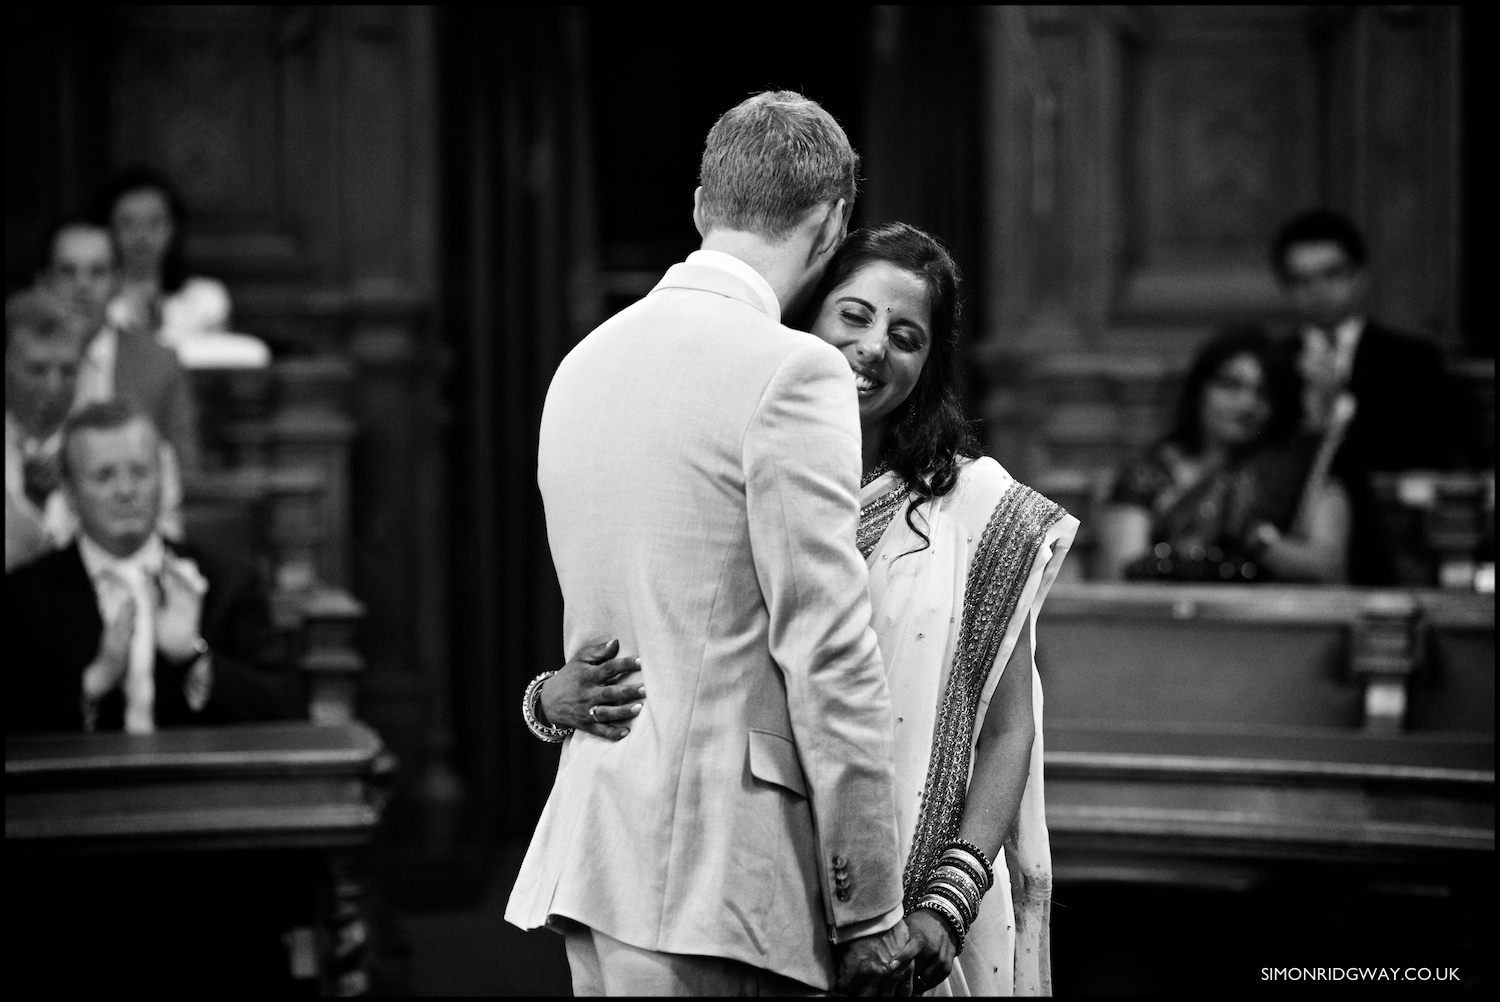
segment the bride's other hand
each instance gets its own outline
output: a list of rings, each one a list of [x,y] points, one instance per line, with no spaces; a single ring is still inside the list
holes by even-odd
[[[938,914],[927,908],[918,908],[904,918],[909,934],[908,942],[891,960],[890,965],[893,970],[910,962],[914,968],[914,994],[921,994],[935,988],[948,978],[957,952],[954,933]]]
[[[610,740],[619,740],[630,732],[625,723],[639,715],[646,688],[640,681],[622,682],[621,677],[641,670],[639,657],[617,657],[619,646],[617,639],[608,642],[586,647],[542,685],[540,693],[541,711],[547,723],[555,726],[570,727]]]

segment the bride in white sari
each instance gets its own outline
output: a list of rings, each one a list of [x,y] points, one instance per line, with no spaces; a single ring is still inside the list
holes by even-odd
[[[873,623],[887,668],[895,722],[898,831],[902,843],[908,944],[892,965],[911,965],[917,993],[940,995],[1051,995],[1049,923],[1052,868],[1043,799],[1042,692],[1033,656],[1036,617],[1078,528],[1078,520],[1010,476],[995,460],[980,456],[959,405],[956,380],[958,269],[938,242],[912,226],[893,224],[853,233],[829,268],[816,300],[812,332],[840,349],[856,373],[865,463],[858,544],[868,563]],[[536,709],[546,722],[623,738],[645,692],[625,678],[637,665],[612,644],[584,652],[538,690]]]

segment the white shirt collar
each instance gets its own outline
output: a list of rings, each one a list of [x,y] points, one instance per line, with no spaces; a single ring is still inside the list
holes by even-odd
[[[160,570],[165,554],[165,547],[160,536],[154,532],[137,551],[125,557],[115,557],[81,531],[78,535],[80,554],[91,580],[106,570],[119,570],[131,566],[153,573]]]
[[[85,352],[79,372],[74,406],[79,408],[90,403],[111,400],[115,395],[115,374],[119,334],[114,327],[106,325],[93,339]]]
[[[711,267],[724,271],[745,282],[760,299],[766,312],[774,323],[781,323],[781,309],[777,295],[762,275],[747,263],[725,252],[708,249],[702,249],[689,254],[686,263]]]

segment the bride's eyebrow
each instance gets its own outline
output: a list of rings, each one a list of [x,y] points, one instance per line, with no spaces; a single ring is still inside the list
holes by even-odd
[[[874,313],[874,308],[872,304],[855,296],[849,295],[839,297],[838,302],[843,303],[848,302],[857,304]]]

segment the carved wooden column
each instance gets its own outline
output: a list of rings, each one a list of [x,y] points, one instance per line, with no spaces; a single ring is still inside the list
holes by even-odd
[[[350,584],[350,452],[357,430],[346,409],[354,372],[350,362],[338,357],[290,358],[277,365],[278,401],[266,431],[271,461],[279,468],[303,468],[317,471],[323,480],[317,517],[324,538],[316,566],[320,581],[341,587]]]
[[[370,979],[366,964],[366,949],[369,939],[368,923],[365,913],[366,889],[362,856],[355,852],[330,853],[327,859],[327,897],[323,928],[326,940],[322,994],[345,997],[367,995],[370,989]]]
[[[355,645],[355,633],[364,615],[364,606],[345,592],[330,588],[322,588],[304,596],[299,604],[304,644],[298,663],[308,687],[309,717],[316,724],[339,724],[354,720],[359,679],[364,670],[365,662]]]
[[[1411,596],[1398,593],[1380,593],[1371,596],[1364,605],[1352,630],[1351,645],[1351,671],[1355,678],[1364,684],[1364,729],[1371,732],[1398,733],[1403,729],[1407,710],[1409,682],[1419,663],[1418,605]]]

